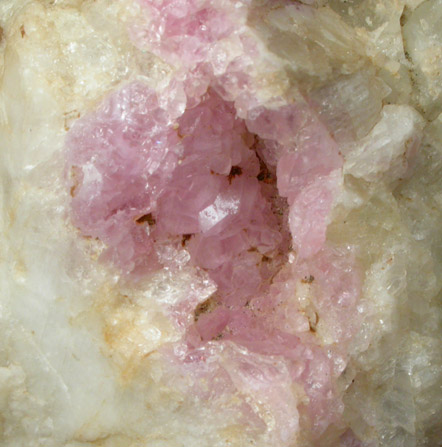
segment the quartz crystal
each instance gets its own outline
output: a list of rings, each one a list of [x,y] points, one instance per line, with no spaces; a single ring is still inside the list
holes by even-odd
[[[442,442],[442,352],[440,338],[442,283],[442,0],[55,0],[1,0],[0,11],[1,256],[0,261],[0,445],[6,447],[246,447],[434,447]]]

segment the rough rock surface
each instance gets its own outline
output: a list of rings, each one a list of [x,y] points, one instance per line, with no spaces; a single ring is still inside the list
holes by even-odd
[[[3,0],[0,4],[0,158],[1,297],[0,312],[0,445],[10,447],[163,446],[392,447],[437,446],[442,438],[441,415],[442,355],[440,335],[442,272],[442,117],[441,112],[442,4],[440,0],[373,1],[209,0]]]

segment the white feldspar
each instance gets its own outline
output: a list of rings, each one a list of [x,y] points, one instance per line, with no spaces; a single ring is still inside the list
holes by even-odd
[[[277,376],[277,383],[269,383],[243,349],[227,342],[209,342],[224,364],[224,373],[239,391],[230,398],[220,397],[215,405],[199,396],[186,396],[187,377],[167,369],[157,349],[172,345],[179,351],[179,341],[191,322],[184,319],[179,326],[172,324],[164,308],[185,303],[188,296],[195,296],[193,307],[211,296],[217,288],[206,273],[189,264],[189,252],[159,247],[160,257],[178,266],[132,284],[120,271],[97,261],[105,246],[100,241],[82,237],[70,221],[64,157],[65,136],[76,120],[95,108],[110,91],[128,81],[141,80],[156,90],[165,87],[176,69],[133,42],[133,31],[148,14],[135,0],[2,0],[0,7],[0,318],[0,445],[6,447],[209,447],[258,445],[265,447],[286,441],[285,430],[297,429],[298,407],[309,400],[296,386],[288,399],[284,392],[291,384],[288,371],[279,357],[262,356],[260,367]],[[291,446],[435,447],[442,441],[441,400],[442,356],[440,342],[442,267],[442,116],[441,112],[442,4],[440,0],[344,2],[306,1],[317,13],[299,15],[296,2],[285,8],[270,8],[263,18],[263,1],[256,1],[248,20],[249,32],[269,54],[254,75],[262,104],[277,95],[307,96],[342,150],[344,177],[328,223],[327,242],[357,249],[363,284],[358,309],[363,317],[360,329],[349,343],[347,367],[339,379],[344,403],[342,419],[314,441],[302,430]],[[310,287],[301,281],[281,312],[290,315],[291,307],[300,306],[306,317],[292,322],[304,331],[315,317]],[[248,429],[237,413],[244,401],[251,407],[250,418],[258,421],[254,429]],[[334,336],[320,323],[317,331],[324,345],[333,344]],[[200,216],[206,226],[214,225],[209,206]],[[347,427],[359,441],[344,444]],[[270,390],[261,400],[256,399],[255,388]],[[288,412],[293,414],[292,427],[281,423]],[[207,376],[220,374],[215,365],[207,365]],[[233,58],[239,48],[233,43],[225,51]],[[275,429],[282,433],[280,438],[272,438]]]

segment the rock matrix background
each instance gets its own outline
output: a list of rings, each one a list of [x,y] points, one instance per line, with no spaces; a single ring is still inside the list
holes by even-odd
[[[442,269],[442,2],[433,0],[382,1],[194,0],[3,0],[0,4],[0,287],[0,446],[11,447],[187,447],[250,446],[391,447],[438,446],[442,438],[441,413],[442,354],[440,341]]]

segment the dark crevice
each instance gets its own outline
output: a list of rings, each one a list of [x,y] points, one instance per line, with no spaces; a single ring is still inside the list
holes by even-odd
[[[156,220],[153,216],[152,213],[148,213],[136,219],[136,223],[139,224],[149,223],[147,224],[150,226],[152,226],[156,224]]]

